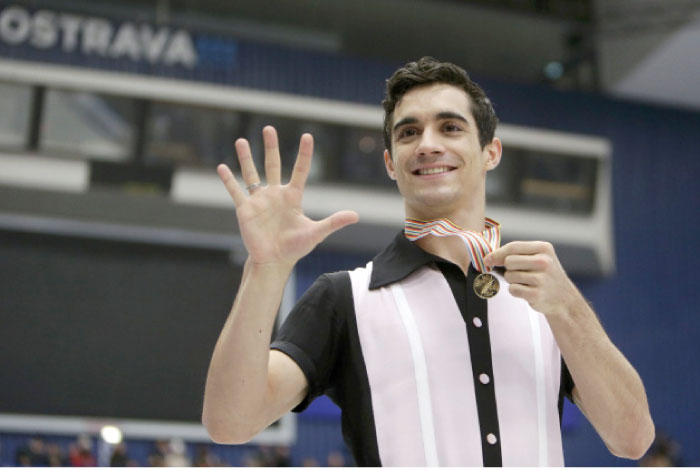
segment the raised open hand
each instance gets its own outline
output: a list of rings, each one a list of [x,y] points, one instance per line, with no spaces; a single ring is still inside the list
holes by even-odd
[[[305,216],[302,209],[302,196],[311,165],[313,149],[313,138],[309,133],[301,136],[298,154],[289,183],[281,185],[281,163],[277,133],[273,126],[266,126],[263,130],[265,153],[265,163],[266,185],[262,185],[253,161],[250,146],[247,140],[241,138],[236,141],[235,146],[241,168],[242,176],[249,194],[245,192],[226,165],[219,165],[217,171],[234,202],[241,235],[249,255],[249,260],[256,264],[277,264],[290,267],[311,251],[330,234],[348,225],[358,221],[358,214],[352,211],[340,211],[320,221],[314,221]]]

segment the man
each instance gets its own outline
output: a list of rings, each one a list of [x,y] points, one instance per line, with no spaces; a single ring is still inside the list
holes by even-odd
[[[273,127],[264,128],[266,186],[262,186],[245,139],[235,142],[243,177],[250,194],[246,195],[227,167],[220,166],[218,172],[235,203],[241,233],[249,254],[238,295],[216,346],[207,379],[203,421],[215,442],[244,443],[291,409],[301,410],[318,395],[326,393],[342,408],[343,434],[359,465],[438,466],[563,465],[559,419],[562,395],[567,394],[579,405],[614,455],[641,458],[653,439],[654,431],[642,382],[636,372],[607,337],[596,316],[564,272],[551,245],[543,242],[514,242],[498,248],[499,225],[485,218],[485,174],[499,164],[502,144],[494,135],[497,120],[489,99],[461,68],[425,57],[398,70],[388,81],[385,101],[385,165],[405,201],[406,228],[368,266],[352,271],[321,276],[296,305],[271,347],[270,338],[283,287],[295,263],[331,233],[359,220],[356,213],[344,210],[316,223],[304,216],[301,207],[302,192],[310,168],[312,137],[304,134],[290,182],[281,186],[277,138]]]

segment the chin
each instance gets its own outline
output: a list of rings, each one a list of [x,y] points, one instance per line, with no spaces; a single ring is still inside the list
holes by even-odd
[[[440,195],[432,194],[428,196],[415,198],[409,205],[414,208],[412,212],[417,213],[423,213],[429,215],[432,217],[440,217],[451,212],[458,205],[454,195]]]

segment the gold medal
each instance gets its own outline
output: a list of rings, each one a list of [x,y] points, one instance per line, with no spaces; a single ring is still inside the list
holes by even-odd
[[[492,273],[481,273],[475,277],[474,284],[473,283],[474,290],[477,296],[483,299],[490,299],[498,293],[500,285],[498,280]]]

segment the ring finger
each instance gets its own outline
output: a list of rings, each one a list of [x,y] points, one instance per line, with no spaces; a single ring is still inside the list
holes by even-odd
[[[507,270],[504,275],[505,279],[510,284],[519,284],[524,285],[535,286],[538,284],[538,280],[536,274],[528,271]]]
[[[242,138],[235,141],[235,147],[240,165],[242,176],[247,188],[253,189],[259,186],[261,182],[252,157],[252,153],[248,141]]]

